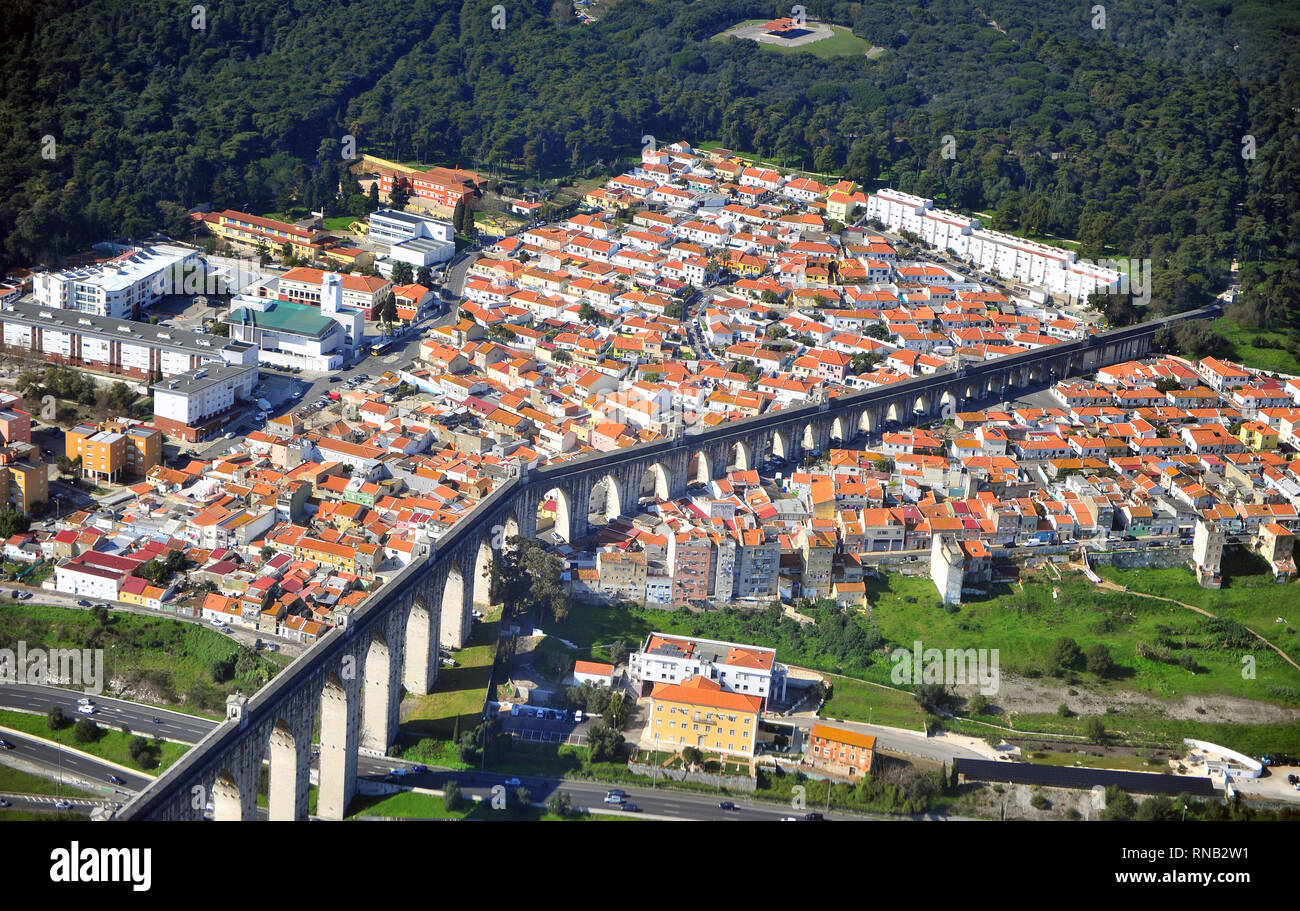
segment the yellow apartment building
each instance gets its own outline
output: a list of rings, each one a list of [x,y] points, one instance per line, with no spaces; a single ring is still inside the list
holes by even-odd
[[[688,746],[704,751],[736,755],[753,758],[762,699],[757,696],[725,691],[718,682],[696,675],[680,684],[660,683],[655,686],[650,697],[651,737],[657,747],[679,751]]]

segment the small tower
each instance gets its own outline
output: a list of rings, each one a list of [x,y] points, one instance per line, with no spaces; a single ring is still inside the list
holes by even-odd
[[[342,289],[341,276],[337,273],[331,272],[323,275],[321,285],[321,315],[330,315],[337,314],[342,308]]]

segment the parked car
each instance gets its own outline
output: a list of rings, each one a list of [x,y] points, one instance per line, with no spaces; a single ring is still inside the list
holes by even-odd
[[[75,602],[76,606],[83,607],[91,607],[90,602],[85,600],[79,600]]]
[[[504,782],[505,786],[514,787],[521,786],[521,782],[519,778],[513,777]]]
[[[25,600],[29,599],[33,597],[32,593],[28,591],[21,591],[18,596],[20,600]]]
[[[510,714],[513,717],[517,717],[520,712],[520,706],[516,704],[511,707]]]
[[[582,723],[584,719],[584,715],[582,710],[574,710],[574,721],[577,723]]]

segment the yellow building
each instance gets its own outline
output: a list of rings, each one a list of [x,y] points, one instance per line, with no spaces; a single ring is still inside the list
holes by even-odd
[[[1273,450],[1277,449],[1279,441],[1279,432],[1259,421],[1247,421],[1241,427],[1238,434],[1238,439],[1244,444],[1255,451]]]
[[[48,501],[48,466],[35,459],[27,457],[16,458],[7,449],[0,456],[3,462],[0,466],[0,508],[12,509],[26,514],[35,503]]]
[[[761,700],[760,696],[724,691],[718,682],[697,675],[680,684],[660,683],[655,686],[650,697],[651,736],[656,744],[679,751],[689,746],[703,751],[754,757]]]
[[[155,428],[118,421],[109,421],[99,425],[81,424],[68,431],[65,436],[65,455],[70,459],[82,458],[82,476],[95,480],[115,482],[124,476],[143,477],[162,462],[163,433]]]

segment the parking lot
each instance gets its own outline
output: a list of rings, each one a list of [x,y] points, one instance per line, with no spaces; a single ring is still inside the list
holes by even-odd
[[[577,722],[572,711],[532,706],[515,706],[509,711],[502,712],[505,731],[522,740],[532,742],[567,743],[573,745],[582,745],[586,740],[586,731],[600,720],[599,716],[587,716],[584,712],[583,721]],[[517,707],[518,713],[513,712]]]

